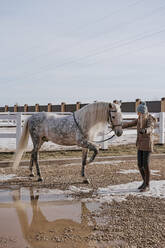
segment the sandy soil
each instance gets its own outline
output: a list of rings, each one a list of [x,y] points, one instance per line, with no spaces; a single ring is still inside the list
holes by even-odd
[[[97,219],[97,222],[91,222],[91,223],[87,230],[83,225],[76,234],[70,224],[65,230],[65,234],[66,238],[64,238],[64,229],[57,234],[56,238],[50,246],[44,246],[47,247],[97,247],[102,248],[115,247],[148,248],[165,247],[165,200],[160,198],[128,196],[126,201],[118,202],[114,201],[110,203],[104,203],[100,209],[92,212],[86,212],[84,215],[86,220]],[[42,165],[41,168],[43,178],[43,182],[37,182],[35,177],[29,180],[28,176],[29,172],[27,167],[20,167],[17,173],[18,176],[23,177],[1,182],[1,187],[17,185],[28,187],[33,186],[40,188],[56,188],[64,190],[68,189],[71,186],[92,188],[91,193],[77,193],[76,197],[81,200],[92,197],[92,194],[100,187],[125,183],[141,180],[140,175],[135,173],[125,174],[117,173],[121,170],[129,169],[132,170],[137,169],[136,160],[124,158],[115,163],[114,160],[109,160],[109,163],[105,162],[109,159],[105,158],[100,164],[96,162],[86,167],[86,174],[90,183],[84,185],[83,180],[80,175],[81,167],[80,163],[77,161],[70,162],[66,161],[65,163],[59,162],[54,165]],[[151,164],[151,170],[159,170],[159,175],[151,175],[151,180],[165,180],[165,158],[160,156],[160,158],[152,159]],[[13,173],[11,168],[0,168],[0,174],[8,174]],[[44,235],[50,242],[53,234],[48,229]],[[0,247],[15,247],[12,241],[12,246],[3,246],[3,237],[0,238]],[[38,233],[40,242],[44,240],[44,236]],[[30,238],[35,242],[37,242],[37,236],[35,235]],[[45,247],[39,245],[41,243],[38,243],[39,247]]]
[[[71,185],[81,186],[84,185],[83,179],[81,176],[81,158],[67,158],[66,160],[61,158],[52,161],[50,166],[46,160],[45,165],[40,165],[41,173],[43,178],[43,182],[37,182],[35,166],[33,171],[35,175],[33,178],[28,178],[29,172],[28,166],[21,166],[17,171],[17,178],[2,182],[1,185],[18,185],[27,187],[32,186],[51,188],[67,189]],[[86,186],[94,190],[100,187],[105,187],[111,184],[112,185],[126,183],[141,180],[140,174],[118,174],[117,172],[122,169],[137,169],[136,155],[131,156],[117,157],[97,157],[93,163],[86,166],[85,172],[88,179],[90,183],[85,185]],[[160,170],[160,175],[159,177],[151,175],[151,180],[157,179],[160,180],[165,180],[165,156],[160,156],[157,160],[153,155],[150,168],[154,170]],[[13,173],[12,168],[9,167],[5,168],[0,168],[0,174],[7,175]]]

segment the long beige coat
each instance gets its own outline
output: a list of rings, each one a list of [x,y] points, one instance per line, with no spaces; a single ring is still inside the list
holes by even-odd
[[[156,121],[156,120],[152,115],[148,114],[146,118],[142,122],[139,118],[130,122],[127,122],[123,124],[123,129],[126,128],[130,127],[137,126],[137,136],[136,145],[138,150],[147,151],[153,151],[153,132]],[[145,127],[146,133],[142,134],[140,133],[140,129],[144,129]]]

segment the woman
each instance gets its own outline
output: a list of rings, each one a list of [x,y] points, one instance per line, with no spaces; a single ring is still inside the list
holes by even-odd
[[[134,127],[132,126],[137,126],[137,139],[136,143],[137,149],[137,155],[138,167],[143,180],[143,181],[142,185],[138,188],[141,192],[149,190],[150,174],[150,169],[149,167],[150,163],[151,153],[153,150],[153,132],[156,120],[153,116],[148,113],[148,110],[145,102],[141,102],[138,106],[137,108],[138,118],[132,122],[128,122],[123,124],[123,128]]]

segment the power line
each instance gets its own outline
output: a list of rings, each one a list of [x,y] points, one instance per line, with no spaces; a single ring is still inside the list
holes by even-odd
[[[92,22],[84,24],[86,25],[80,26],[78,28],[78,29],[80,32],[84,29],[88,28],[90,26],[99,22],[101,22],[105,20],[106,19],[110,18],[114,15],[119,13],[123,11],[123,8],[118,8],[120,9],[115,10],[108,14],[104,16],[92,21]],[[144,2],[144,0],[137,0],[133,2],[132,1],[127,5],[123,7],[126,8],[124,7],[128,8],[134,6],[141,2]]]
[[[80,56],[79,58],[71,57],[67,59],[67,60],[60,64],[55,65],[54,69],[55,68],[60,68],[66,65],[72,64],[91,57],[96,57],[100,55],[105,53],[105,52],[109,50],[114,49],[125,46],[127,46],[133,42],[137,42],[136,41],[137,34],[133,40],[124,41],[122,40],[116,42],[116,40],[114,43],[107,46],[103,48],[98,51],[98,48],[93,49],[90,53],[84,56]],[[138,17],[138,18],[135,19],[135,21],[144,19],[149,17],[156,13],[161,12],[159,11],[164,11],[164,5],[161,6],[155,10],[152,10],[150,14],[148,16],[144,16],[142,19]],[[54,62],[52,65],[52,63],[45,66],[40,67],[39,69],[44,69],[54,65]],[[38,75],[37,74],[42,72],[42,71],[40,72],[36,72],[29,74],[30,73],[26,74],[30,76],[34,75]],[[134,23],[129,21],[129,24],[128,21],[126,25]],[[142,1],[140,0],[141,1],[136,1],[136,3]],[[153,36],[152,34],[151,36]]]
[[[158,46],[165,45],[165,41],[161,42],[163,41],[160,42],[155,44],[155,43],[151,45],[153,46],[146,46],[136,49],[132,50],[128,50],[124,52],[121,54],[115,56],[114,54],[113,59],[115,58],[119,58],[123,56],[131,54],[138,51],[138,52],[145,49],[149,49],[153,47]],[[87,66],[91,65],[98,64],[98,60],[97,62],[88,63]],[[100,60],[99,61],[100,63]]]
[[[99,51],[96,49],[93,50],[90,54],[83,56],[80,57],[75,59],[74,58],[63,63],[59,64],[52,68],[56,68],[61,67],[64,65],[76,62],[86,58],[96,56],[100,54],[102,54],[108,51],[109,50],[115,49],[121,47],[126,46],[137,41],[142,40],[148,37],[151,37],[157,34],[161,33],[165,31],[165,26],[164,28],[158,31],[152,32],[147,34],[145,33],[139,34],[141,35],[137,35],[131,40],[125,41],[118,44],[114,43],[114,45],[109,45],[105,47]],[[48,65],[40,68],[42,69],[46,68],[53,65],[54,64],[50,64]]]
[[[65,67],[66,65],[70,65],[75,63],[83,61],[85,59],[96,57],[105,53],[110,50],[125,46],[129,46],[129,44],[151,37],[155,35],[157,35],[161,33],[165,32],[165,28],[164,26],[161,30],[146,34],[142,34],[135,38],[131,40],[123,42],[113,46],[108,46],[105,48],[99,51],[94,52],[84,56],[82,56],[78,58],[71,60],[67,61],[64,63],[58,64],[52,68],[55,69]],[[41,73],[43,71],[38,71],[40,72],[36,72],[29,74],[28,73],[26,78],[33,78],[33,76],[34,76]],[[44,69],[46,67],[42,68],[44,67],[40,68],[40,69]],[[26,74],[23,78],[24,80],[25,78]],[[49,70],[45,71],[43,72],[49,72],[47,71]],[[21,77],[20,79],[17,80],[21,80]],[[52,67],[52,64],[51,65]],[[11,81],[12,83],[12,80]]]
[[[108,14],[95,20],[94,20],[86,25],[83,25],[80,29],[80,27],[75,30],[79,31],[87,28],[92,25],[102,21],[113,16],[114,15],[119,13],[124,10],[123,9],[123,8],[118,8],[120,9],[115,10]],[[42,54],[35,57],[33,57],[30,59],[30,63],[31,62],[35,60],[45,56],[49,56],[54,50],[55,49],[52,49],[48,52],[46,52]],[[128,8],[136,5],[141,2],[144,2],[144,0],[137,0],[133,2],[132,1],[128,2],[130,3],[124,7],[125,8]],[[82,44],[83,42],[78,43],[74,44],[75,45],[69,47],[69,49],[73,47],[78,45],[78,46]],[[18,56],[20,57],[24,56],[22,55],[22,54]],[[27,64],[28,63],[23,63],[23,65]],[[34,47],[33,45],[32,49]],[[115,28],[114,26],[113,29]],[[59,53],[59,48],[58,51]],[[89,37],[91,37],[90,35]],[[37,47],[36,45],[35,47]]]
[[[134,20],[126,21],[128,22],[123,22],[119,24],[114,26],[107,31],[109,32],[105,31],[107,32],[103,32],[102,31],[101,36],[103,36],[111,34],[112,31],[117,29],[118,31],[124,27],[127,26],[134,24],[138,21],[141,21],[156,14],[165,10],[165,4],[161,6],[160,6],[156,9],[152,10],[148,15],[144,15],[143,17],[138,17]],[[72,46],[67,47],[67,49],[69,49],[81,46],[83,43],[87,43],[86,42],[91,40],[92,39],[88,39],[88,40],[84,42],[85,41],[79,42],[77,43]],[[47,54],[46,52],[44,55],[40,55],[36,57],[39,58],[40,58],[44,56],[48,56],[48,54],[52,54],[52,53],[54,49],[53,50],[49,50],[51,51]],[[138,0],[140,1],[137,1],[129,5],[130,6],[131,6],[138,3],[142,1],[143,0]],[[75,59],[74,58],[74,57],[70,57],[69,60]],[[33,57],[30,61],[30,62],[34,60],[35,58],[33,60]],[[39,67],[42,68],[40,69],[45,68],[45,65],[44,67]],[[65,48],[60,49],[63,50],[65,50]],[[98,50],[96,49],[98,48],[94,49],[94,50]],[[48,66],[50,65],[47,65],[46,67]],[[24,64],[26,64],[25,62]],[[59,53],[59,50],[58,51]]]
[[[130,44],[138,41],[143,40],[146,38],[151,37],[155,35],[159,34],[163,32],[165,32],[165,26],[163,29],[152,33],[143,35],[138,37],[135,39],[128,41],[125,42],[117,45],[111,46],[107,46],[107,47],[103,49],[98,52],[95,52],[91,54],[84,56],[78,59],[80,60],[90,57],[95,57],[108,51],[114,49],[119,48],[124,46],[128,46]],[[61,64],[60,68],[62,66]],[[72,63],[74,62],[73,60]]]

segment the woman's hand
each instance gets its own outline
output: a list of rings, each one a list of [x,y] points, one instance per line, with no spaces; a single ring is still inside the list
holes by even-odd
[[[146,133],[146,129],[144,128],[142,129],[140,129],[139,132],[141,134],[145,134]]]

